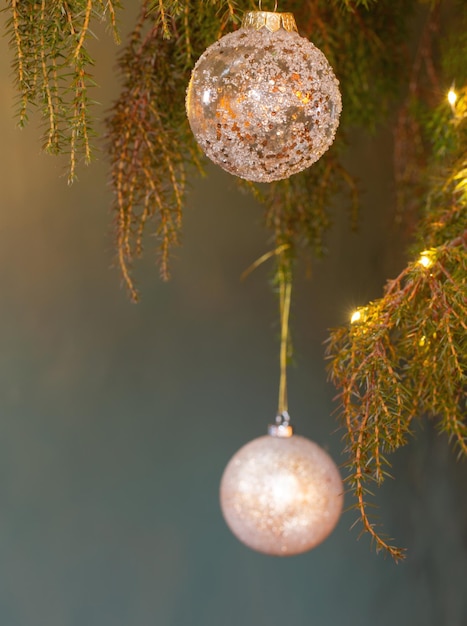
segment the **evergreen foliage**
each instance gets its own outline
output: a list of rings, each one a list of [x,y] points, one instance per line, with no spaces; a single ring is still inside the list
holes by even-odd
[[[347,431],[349,481],[354,491],[363,527],[370,533],[378,548],[386,549],[397,559],[402,557],[402,551],[389,543],[368,518],[367,510],[368,484],[372,482],[380,485],[387,474],[390,464],[386,456],[407,442],[413,420],[425,416],[435,418],[440,429],[446,432],[461,456],[467,456],[467,158],[466,150],[467,128],[467,87],[459,93],[452,110],[444,103],[434,111],[426,126],[432,146],[431,178],[432,186],[428,189],[414,249],[420,255],[397,278],[388,282],[382,298],[360,309],[353,324],[333,331],[328,342],[328,355],[331,359],[330,376],[340,392],[339,397]]]
[[[69,182],[75,178],[77,157],[83,156],[86,164],[91,160],[92,115],[89,88],[95,85],[89,72],[94,62],[86,46],[87,40],[91,33],[91,24],[94,19],[108,20],[117,41],[116,11],[119,6],[118,0],[80,0],[56,1],[10,0],[7,26],[11,46],[14,52],[14,71],[19,94],[18,118],[20,127],[27,122],[29,109],[33,106],[39,107],[43,116],[45,128],[43,139],[43,149],[52,154],[69,153]]]
[[[394,123],[395,175],[400,220],[414,232],[414,259],[398,277],[388,283],[381,299],[364,306],[356,323],[332,331],[328,344],[331,377],[338,389],[346,435],[350,483],[361,522],[380,548],[401,559],[403,552],[384,537],[367,515],[370,483],[381,484],[389,470],[388,455],[407,441],[413,420],[425,415],[433,416],[455,444],[461,455],[467,455],[466,394],[467,343],[467,64],[467,11],[463,1],[443,0],[291,0],[278,9],[294,12],[301,35],[308,37],[325,53],[341,83],[343,112],[336,143],[315,165],[292,178],[265,186],[239,182],[264,205],[265,224],[274,236],[280,286],[281,276],[290,275],[293,260],[304,250],[323,253],[323,236],[330,223],[329,206],[336,193],[344,193],[354,216],[358,206],[358,187],[343,165],[347,131],[358,126],[371,130],[390,114]],[[243,11],[256,7],[248,0],[143,0],[138,21],[117,60],[123,90],[108,115],[106,141],[114,199],[117,257],[132,300],[138,297],[132,274],[133,261],[143,253],[144,233],[154,233],[159,243],[160,276],[168,279],[171,247],[179,245],[188,176],[203,169],[203,157],[192,136],[185,114],[185,92],[194,62],[211,43],[239,25]],[[93,62],[87,46],[93,20],[106,20],[118,42],[117,21],[119,0],[9,0],[7,28],[14,59],[19,125],[26,124],[31,106],[42,110],[44,124],[43,149],[53,154],[69,154],[69,181],[75,178],[78,159],[90,162],[93,112],[89,91],[94,85],[91,73]],[[450,86],[456,89],[457,101],[449,105],[445,96]],[[413,15],[421,24],[413,52]]]

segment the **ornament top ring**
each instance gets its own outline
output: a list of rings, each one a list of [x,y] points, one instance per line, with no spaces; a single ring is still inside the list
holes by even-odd
[[[292,13],[283,13],[260,11],[250,11],[245,14],[242,23],[242,28],[250,28],[258,30],[264,27],[271,32],[275,32],[282,28],[287,31],[292,32],[298,32],[295,19]]]
[[[246,12],[240,29],[223,37],[208,48],[195,65],[187,91],[186,105],[189,122],[196,139],[208,157],[227,171],[239,177],[258,182],[269,182],[286,178],[307,168],[320,158],[334,140],[342,105],[337,79],[324,54],[307,39],[298,34],[293,14],[261,11]]]

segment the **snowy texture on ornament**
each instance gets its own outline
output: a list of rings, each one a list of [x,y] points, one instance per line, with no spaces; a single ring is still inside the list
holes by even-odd
[[[343,485],[337,466],[327,453],[314,442],[296,435],[289,437],[276,437],[267,435],[253,440],[240,449],[231,459],[222,477],[220,493],[222,511],[228,526],[237,538],[252,549],[271,555],[284,556],[302,553],[321,543],[336,526],[343,507]]]
[[[186,107],[190,125],[196,139],[208,157],[228,172],[245,179],[258,182],[269,182],[286,178],[310,166],[321,157],[333,142],[341,113],[341,98],[336,77],[324,54],[309,41],[293,30],[286,30],[282,27],[272,32],[265,26],[259,28],[246,19],[241,29],[225,36],[208,48],[195,65],[187,91]],[[247,16],[265,15],[280,18],[288,15],[295,25],[292,14],[250,12]]]

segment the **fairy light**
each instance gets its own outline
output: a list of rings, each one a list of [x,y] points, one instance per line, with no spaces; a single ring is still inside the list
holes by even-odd
[[[448,101],[451,106],[455,106],[453,105],[455,104],[457,99],[457,95],[455,91],[451,88],[448,93],[447,96]]]
[[[358,309],[356,310],[355,310],[351,316],[350,321],[352,324],[357,322],[361,320],[362,318],[362,314],[360,310]]]
[[[426,250],[421,253],[421,254],[418,260],[418,264],[423,266],[424,268],[428,268],[433,265],[433,254],[430,250]]]

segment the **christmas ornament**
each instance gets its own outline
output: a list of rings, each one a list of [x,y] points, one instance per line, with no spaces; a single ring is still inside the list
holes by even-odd
[[[246,13],[240,29],[223,37],[208,48],[195,65],[187,91],[186,106],[189,122],[196,139],[208,157],[228,172],[245,179],[258,182],[269,182],[286,178],[307,168],[320,158],[334,140],[341,110],[341,98],[336,77],[324,54],[309,41],[298,34],[294,16],[290,13],[254,11]]]
[[[267,436],[260,437],[248,443],[233,456],[226,468],[221,481],[221,508],[228,526],[237,538],[252,549],[271,555],[284,556],[302,553],[321,543],[331,532],[337,524],[343,505],[343,484],[338,470],[334,462],[324,450],[311,440],[293,434],[290,426],[275,425]]]
[[[281,318],[280,377],[278,411],[275,424],[269,426],[268,435],[251,441],[239,450],[228,463],[221,481],[220,494],[221,508],[228,526],[237,538],[251,548],[271,555],[284,556],[302,553],[321,543],[331,532],[337,523],[343,506],[343,484],[337,467],[328,454],[314,442],[293,434],[287,407],[287,362],[291,289],[290,270],[283,269],[279,274],[280,314]]]

